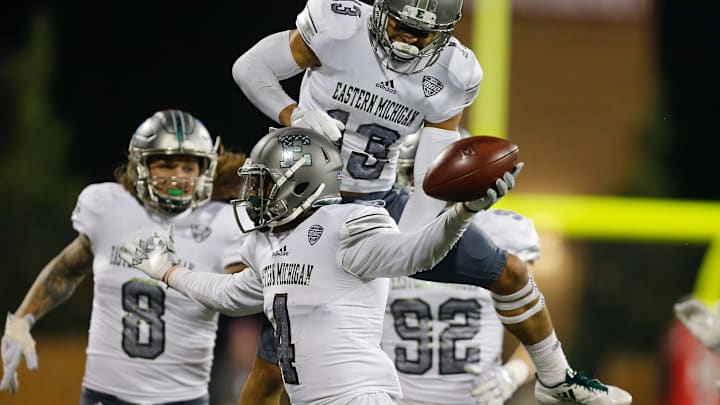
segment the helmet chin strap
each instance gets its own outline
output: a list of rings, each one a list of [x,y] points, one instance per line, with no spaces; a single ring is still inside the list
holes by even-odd
[[[315,200],[317,200],[324,190],[326,186],[323,182],[318,187],[315,192],[311,195],[299,206],[288,216],[277,221],[273,221],[270,225],[269,223],[268,226],[271,230],[276,227],[284,225],[291,222],[304,212],[311,207]]]
[[[409,44],[400,41],[396,41],[391,43],[392,51],[393,55],[403,60],[408,61],[417,57],[420,52],[419,48],[414,45]]]

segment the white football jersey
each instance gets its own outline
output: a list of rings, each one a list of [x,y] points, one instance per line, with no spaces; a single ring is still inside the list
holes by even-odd
[[[430,282],[403,277],[392,280],[385,316],[382,347],[393,361],[398,372],[403,394],[403,401],[426,404],[460,405],[476,403],[471,394],[473,388],[473,376],[463,371],[466,363],[493,363],[500,364],[504,329],[496,314],[489,291],[480,287]],[[539,256],[539,238],[530,219],[510,211],[491,209],[474,217],[473,222],[489,234],[499,246],[527,260],[536,260]]]
[[[210,202],[172,217],[162,216],[145,207],[118,183],[104,183],[87,186],[79,196],[72,218],[74,229],[88,236],[92,246],[94,292],[83,386],[101,392],[111,394],[125,401],[140,403],[172,402],[197,398],[206,395],[213,355],[218,313],[209,310],[139,271],[128,267],[117,254],[121,244],[132,242],[139,236],[147,237],[154,232],[166,236],[169,223],[175,223],[175,244],[179,258],[187,268],[222,273],[227,265],[240,262],[240,247],[243,237],[234,218],[231,205],[217,202]]]
[[[305,8],[297,17],[296,25],[304,40],[322,62],[320,67],[306,70],[300,90],[299,106],[305,109],[320,109],[346,124],[341,151],[344,163],[341,191],[372,192],[389,190],[394,182],[399,149],[404,137],[419,130],[424,121],[436,123],[444,121],[463,111],[476,97],[482,76],[482,70],[473,52],[453,37],[442,51],[438,60],[428,69],[419,73],[408,75],[397,73],[383,67],[378,61],[370,43],[368,21],[373,7],[359,2],[332,2],[324,0],[309,0]]]
[[[396,373],[390,360],[380,347],[383,317],[388,292],[389,278],[363,279],[340,268],[337,252],[340,248],[341,232],[346,223],[367,213],[367,208],[355,203],[322,207],[292,231],[281,234],[251,232],[243,249],[244,262],[251,268],[236,275],[240,278],[247,277],[249,269],[256,274],[256,283],[261,284],[264,298],[264,311],[275,328],[279,362],[287,392],[293,404],[343,404],[358,394],[372,392],[386,392],[393,397],[400,397],[400,390]]]
[[[448,210],[431,222],[419,233],[403,234],[384,208],[369,204],[339,204],[320,207],[293,229],[280,233],[254,231],[250,233],[241,250],[242,262],[250,267],[242,272],[223,276],[180,269],[174,271],[169,280],[172,286],[195,300],[225,313],[235,315],[253,313],[261,305],[274,327],[278,358],[287,392],[293,404],[309,404],[340,405],[361,394],[384,393],[394,398],[400,397],[400,387],[393,364],[380,346],[385,308],[391,278],[433,268],[455,244],[468,224],[456,208]]]

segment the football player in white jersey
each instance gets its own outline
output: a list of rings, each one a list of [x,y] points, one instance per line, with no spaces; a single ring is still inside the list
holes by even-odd
[[[503,353],[514,349],[503,347],[503,326],[497,316],[489,291],[476,286],[431,282],[405,277],[392,279],[385,317],[382,346],[394,363],[398,373],[403,393],[402,405],[459,405],[475,403],[488,404],[502,404],[523,384],[530,380],[534,367],[522,348],[515,345],[519,353],[503,365],[501,361]],[[491,209],[480,215],[476,215],[473,222],[483,227],[499,246],[530,262],[540,258],[539,239],[530,220],[512,211]]]
[[[269,35],[237,59],[232,69],[233,77],[246,96],[266,115],[281,124],[310,128],[326,134],[332,141],[340,141],[344,165],[341,187],[344,196],[388,191],[393,187],[399,147],[406,135],[421,131],[416,180],[423,177],[429,163],[443,148],[459,138],[458,127],[463,111],[476,97],[483,73],[474,53],[451,35],[461,15],[462,0],[377,0],[373,7],[355,0],[309,0],[296,21],[296,29]],[[419,191],[408,204],[406,218],[399,225],[408,230],[422,226],[443,208],[444,202],[427,198]],[[280,80],[296,75],[304,71],[298,103],[281,88]]]
[[[382,346],[396,365],[403,393],[402,404],[409,405],[455,404],[459,405],[474,403],[491,405],[504,403],[521,385],[530,380],[535,368],[523,348],[518,346],[517,341],[504,335],[503,327],[495,312],[490,291],[479,287],[426,281],[409,278],[392,279],[385,319]],[[473,222],[487,233],[498,246],[516,255],[529,264],[540,258],[539,236],[529,218],[507,210],[490,209],[473,218]],[[413,169],[417,146],[418,134],[410,134],[401,145],[398,162],[397,183],[410,190],[414,190]],[[514,353],[504,365],[500,362],[505,353]],[[465,137],[471,135],[463,128],[459,128]],[[511,342],[513,347],[504,347]]]
[[[486,209],[494,201],[486,198],[455,204],[416,233],[402,233],[382,205],[368,203],[342,204],[339,192],[342,161],[335,145],[322,135],[307,129],[290,127],[270,132],[254,147],[240,173],[242,184],[237,204],[239,227],[249,235],[241,250],[242,259],[248,268],[236,274],[222,275],[188,270],[174,258],[175,249],[171,228],[167,240],[154,234],[152,243],[137,242],[123,246],[122,255],[128,263],[210,308],[232,315],[243,315],[261,306],[274,327],[279,362],[286,390],[292,403],[322,405],[339,404],[393,404],[401,395],[396,372],[391,361],[380,347],[385,307],[391,278],[431,269],[455,244],[476,212]]]
[[[204,125],[190,114],[177,110],[163,110],[155,113],[139,126],[130,140],[128,161],[115,171],[116,181],[89,185],[80,194],[71,219],[78,236],[44,267],[15,313],[7,316],[2,344],[3,376],[0,389],[18,390],[16,371],[23,356],[29,369],[37,369],[38,363],[30,330],[34,323],[72,295],[75,288],[92,270],[94,289],[85,370],[80,404],[181,404],[204,405],[209,404],[208,389],[218,314],[196,303],[179,293],[129,267],[119,256],[119,247],[136,234],[164,230],[172,223],[175,227],[175,242],[182,252],[179,257],[187,268],[200,272],[221,273],[238,269],[240,243],[243,237],[235,224],[233,207],[227,202],[237,194],[239,183],[235,172],[244,162],[244,155],[230,152],[218,153],[219,139],[214,143]],[[220,177],[227,178],[227,171],[235,178],[214,189],[213,182]]]
[[[415,231],[431,221],[444,206],[444,202],[430,198],[420,188],[410,196],[404,211],[390,200],[397,199],[393,187],[400,144],[408,134],[420,131],[420,138],[414,172],[414,182],[421,185],[431,160],[449,144],[459,139],[458,127],[463,111],[476,97],[483,72],[473,53],[451,35],[461,15],[462,0],[377,0],[370,6],[355,0],[309,0],[297,17],[295,29],[268,35],[237,59],[232,70],[235,81],[247,97],[266,115],[284,125],[312,128],[323,133],[331,140],[340,142],[343,162],[341,192],[345,200],[385,199],[389,213],[400,210],[399,228],[405,231]],[[548,310],[524,263],[518,257],[498,248],[477,227],[471,226],[448,258],[433,270],[415,275],[427,280],[477,285],[491,290],[501,320],[507,329],[525,345],[538,370],[537,399],[544,404],[560,403],[559,395],[575,398],[582,403],[628,404],[632,400],[626,392],[589,379],[571,369],[556,337]],[[297,103],[283,90],[280,81],[303,72],[304,76]],[[505,173],[504,184],[513,184],[513,173]],[[259,368],[272,362],[255,362]],[[246,384],[253,383],[253,371]],[[575,390],[584,392],[578,399]]]

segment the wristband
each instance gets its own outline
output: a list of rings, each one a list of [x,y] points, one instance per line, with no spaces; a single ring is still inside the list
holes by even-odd
[[[170,288],[169,281],[171,274],[176,270],[183,267],[180,263],[169,268],[163,276],[161,280],[167,284],[168,288]]]

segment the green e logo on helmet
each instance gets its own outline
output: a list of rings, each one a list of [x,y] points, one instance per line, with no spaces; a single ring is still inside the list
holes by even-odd
[[[285,135],[278,137],[278,141],[282,146],[282,156],[280,162],[280,168],[289,168],[293,166],[293,164],[305,156],[306,161],[302,166],[312,166],[312,154],[303,152],[303,145],[310,145],[311,141],[309,137],[305,135],[291,134],[289,135]]]

